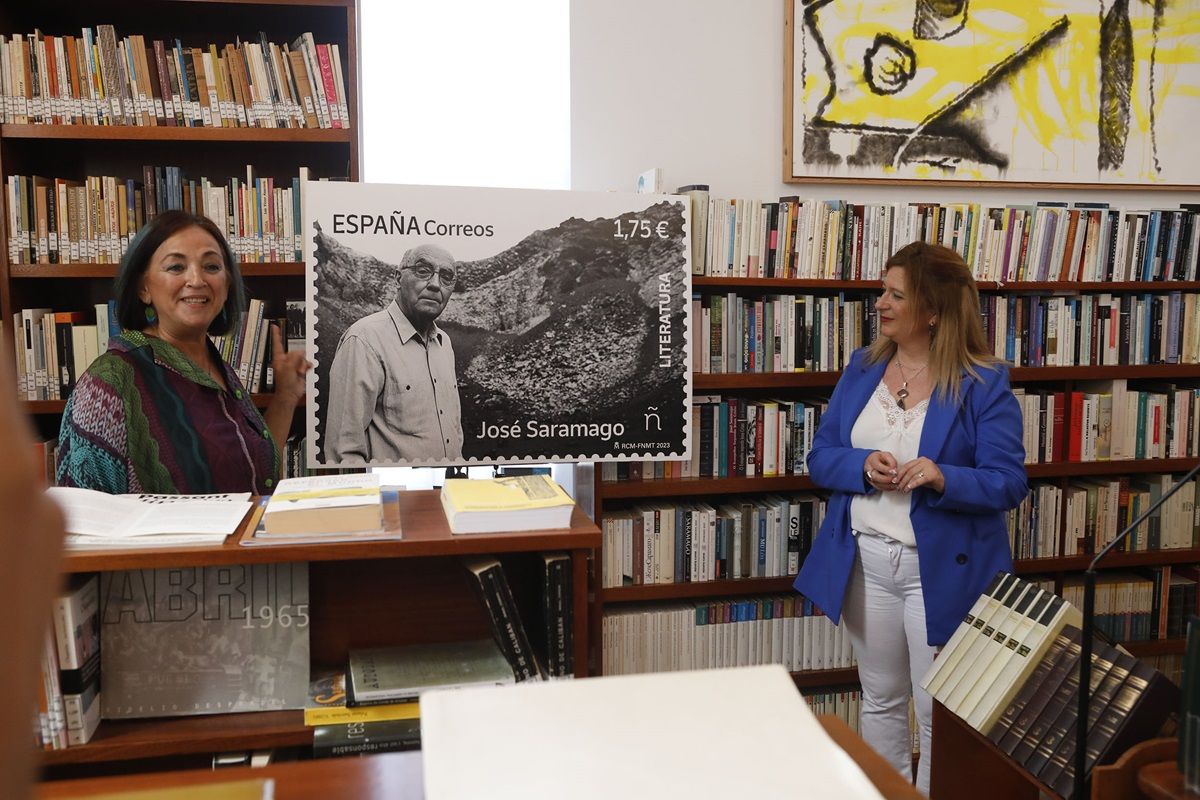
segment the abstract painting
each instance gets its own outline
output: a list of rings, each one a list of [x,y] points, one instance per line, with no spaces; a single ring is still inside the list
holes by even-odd
[[[1038,184],[1182,188],[1200,185],[1200,167],[1191,138],[1200,122],[1200,0],[802,0],[787,0],[784,181],[875,179]]]

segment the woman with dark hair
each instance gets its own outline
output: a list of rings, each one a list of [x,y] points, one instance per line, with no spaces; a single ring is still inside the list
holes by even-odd
[[[918,685],[934,658],[998,570],[1012,571],[1005,512],[1018,506],[1027,493],[1020,409],[1009,387],[1007,368],[990,353],[982,328],[977,288],[963,260],[950,248],[918,242],[903,247],[887,261],[878,302],[879,338],[854,356],[837,383],[807,460],[814,483],[831,490],[826,518],[794,585],[836,622],[843,616],[857,657],[863,694],[860,729],[864,739],[905,776],[911,776],[910,695],[915,703],[921,754],[916,787],[928,795],[931,697]]]
[[[170,494],[228,492],[270,493],[279,477],[282,452],[295,408],[303,397],[308,364],[302,351],[284,352],[280,330],[272,325],[272,364],[276,389],[263,418],[232,368],[224,362],[209,337],[237,330],[245,299],[238,263],[219,229],[206,217],[168,210],[147,223],[130,244],[115,279],[116,317],[122,331],[77,382],[66,406],[59,435],[60,457],[57,477],[59,485],[89,488],[112,493],[147,493]]]

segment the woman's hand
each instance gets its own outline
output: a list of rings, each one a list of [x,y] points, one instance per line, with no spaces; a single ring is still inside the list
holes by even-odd
[[[883,451],[873,451],[864,462],[865,477],[870,485],[879,491],[893,491],[898,488],[893,479],[897,473],[897,460],[891,453]]]
[[[939,493],[943,492],[945,487],[943,474],[936,464],[926,457],[920,457],[902,465],[895,477],[895,488],[908,492],[922,486],[929,488]]]
[[[274,376],[275,396],[290,403],[293,408],[298,405],[305,395],[306,387],[306,375],[313,365],[306,359],[304,350],[284,351],[282,335],[278,325],[272,322],[272,367]]]

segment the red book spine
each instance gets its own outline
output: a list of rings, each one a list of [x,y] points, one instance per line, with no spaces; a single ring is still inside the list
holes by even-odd
[[[762,476],[762,468],[764,448],[764,410],[760,407],[759,413],[756,415],[754,437],[755,435],[755,451],[758,456],[758,470],[756,474]]]
[[[316,53],[327,100],[331,111],[331,124],[333,128],[340,128],[344,127],[337,109],[337,94],[335,86],[329,52],[329,46],[326,44],[316,45]]]
[[[1082,432],[1083,392],[1071,392],[1070,398],[1071,402],[1068,449],[1067,460],[1071,462],[1079,462],[1081,458]]]
[[[1060,391],[1054,393],[1054,410],[1052,434],[1052,455],[1051,459],[1054,463],[1064,461],[1064,437],[1065,409],[1066,401],[1065,392]]]

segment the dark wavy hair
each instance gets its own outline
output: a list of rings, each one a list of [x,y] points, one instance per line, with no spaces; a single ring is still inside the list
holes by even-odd
[[[121,262],[114,284],[117,321],[123,330],[141,330],[146,324],[144,305],[138,296],[141,280],[155,251],[170,237],[190,227],[197,227],[210,234],[219,245],[229,276],[229,287],[224,307],[209,326],[208,333],[212,335],[224,335],[237,328],[245,303],[245,291],[238,262],[221,231],[209,218],[179,210],[169,210],[158,214],[143,226],[131,242]]]

